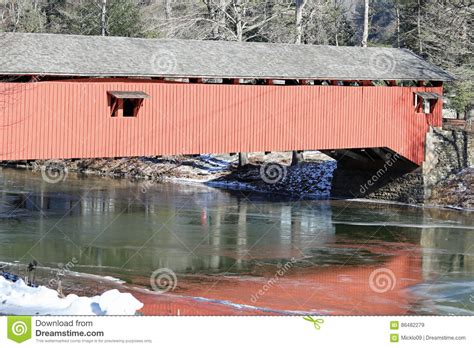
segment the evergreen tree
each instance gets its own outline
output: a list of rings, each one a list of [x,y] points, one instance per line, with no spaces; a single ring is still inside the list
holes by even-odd
[[[473,107],[474,92],[473,87],[474,70],[473,63],[473,31],[472,33],[474,8],[470,1],[460,0],[418,0],[404,3],[403,12],[403,28],[402,37],[405,45],[429,61],[447,70],[455,76],[457,80],[446,85],[446,93],[451,107],[455,109],[459,115],[466,115]]]

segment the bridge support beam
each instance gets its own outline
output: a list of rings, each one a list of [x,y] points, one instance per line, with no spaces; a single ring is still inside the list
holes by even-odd
[[[242,167],[249,164],[248,155],[248,153],[246,152],[240,152],[239,155],[238,162],[238,166],[241,167]]]
[[[340,151],[323,151],[337,160],[337,167],[333,175],[331,196],[343,198],[359,198],[359,197],[411,203],[429,202],[431,198],[436,198],[438,188],[440,183],[452,174],[470,166],[474,166],[474,137],[468,133],[461,131],[445,131],[438,128],[431,128],[426,136],[425,159],[421,166],[416,165],[400,155],[386,148],[366,149],[377,155],[370,159],[366,158],[362,160],[357,156],[342,156]],[[355,150],[358,155],[362,155]]]
[[[345,151],[343,156],[336,151],[337,167],[333,174],[331,195],[334,197],[347,198],[367,198],[398,201],[412,203],[421,203],[424,199],[424,193],[422,173],[421,168],[410,162],[404,160],[402,156],[395,154],[387,153],[387,157],[384,157],[385,149],[377,149],[372,153],[377,153],[378,156],[367,157],[363,155],[364,152],[352,151],[349,157]]]
[[[292,151],[292,157],[291,164],[292,166],[297,165],[303,162],[304,160],[304,158],[303,151]]]

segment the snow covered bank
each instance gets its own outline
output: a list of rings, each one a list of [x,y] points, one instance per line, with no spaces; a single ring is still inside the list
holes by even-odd
[[[234,170],[233,172],[226,176],[207,182],[209,186],[248,191],[270,193],[275,193],[299,197],[314,198],[325,198],[330,197],[331,191],[331,182],[334,170],[336,169],[336,161],[319,161],[317,162],[307,162],[292,166],[274,162],[269,162],[257,165],[249,165],[243,168]]]
[[[134,315],[136,311],[142,308],[143,304],[132,295],[128,293],[121,293],[115,289],[104,292],[102,295],[91,297],[80,297],[74,294],[70,294],[64,298],[59,297],[57,292],[44,286],[40,286],[36,288],[27,286],[22,279],[14,283],[0,276],[0,314],[29,315]]]

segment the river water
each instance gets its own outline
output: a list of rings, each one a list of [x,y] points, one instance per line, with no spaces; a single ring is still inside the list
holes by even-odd
[[[176,273],[176,283],[167,295],[194,298],[280,313],[363,314],[443,314],[474,315],[474,213],[357,201],[293,200],[283,197],[227,191],[200,185],[134,183],[127,180],[75,176],[71,174],[55,183],[44,179],[41,173],[9,169],[0,171],[0,261],[23,265],[35,258],[41,266],[55,269],[67,266],[70,271],[118,278],[133,286],[151,288],[150,277],[156,270]]]

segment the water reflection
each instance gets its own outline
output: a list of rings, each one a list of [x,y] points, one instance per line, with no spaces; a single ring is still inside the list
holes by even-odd
[[[435,285],[446,284],[464,311],[473,311],[469,301],[474,271],[474,227],[471,213],[354,202],[330,201],[292,201],[283,198],[233,193],[198,185],[190,186],[172,184],[146,185],[120,180],[68,176],[67,180],[56,184],[47,184],[40,175],[24,171],[4,170],[0,179],[0,260],[28,262],[33,258],[45,266],[56,267],[74,258],[78,259],[77,271],[116,276],[133,281],[141,276],[145,279],[157,268],[170,268],[184,278],[178,293],[244,302],[263,285],[258,281],[271,277],[281,264],[295,257],[296,263],[280,282],[273,294],[271,290],[262,305],[274,308],[301,310],[309,308],[320,311],[328,310],[332,313],[406,313],[434,313],[452,299],[446,297],[446,291],[433,291]],[[381,268],[391,269],[397,282],[391,290],[374,296],[374,290],[369,286],[371,274]],[[240,275],[230,283],[222,282],[211,290],[206,281],[186,283],[190,276]],[[405,296],[408,288],[414,288],[415,298]],[[297,305],[289,298],[298,298]]]

